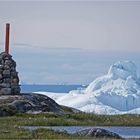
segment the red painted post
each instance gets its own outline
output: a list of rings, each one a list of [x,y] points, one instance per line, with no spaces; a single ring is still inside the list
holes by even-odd
[[[10,31],[10,24],[8,22],[6,25],[6,33],[5,46],[5,53],[8,54],[9,54],[9,37],[10,33],[9,35]]]

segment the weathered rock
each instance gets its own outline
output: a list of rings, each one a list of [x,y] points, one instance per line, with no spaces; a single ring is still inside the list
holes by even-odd
[[[3,65],[1,63],[0,65],[0,69],[3,69]],[[1,61],[0,60],[0,62],[1,62]]]
[[[1,73],[0,74],[0,79],[4,78],[3,77]]]
[[[18,78],[14,78],[11,80],[11,84],[16,85],[19,83],[19,79]]]
[[[85,136],[97,138],[111,138],[120,139],[121,137],[117,134],[101,128],[89,128],[91,129],[87,129],[77,132],[76,134],[81,136]]]
[[[16,70],[14,66],[11,66],[11,72],[15,72]]]
[[[0,56],[0,95],[13,95],[20,94],[20,90],[19,81],[18,72],[16,72],[16,62],[13,60],[11,55],[5,53],[1,53]]]
[[[11,71],[11,77],[16,78],[18,78],[18,72],[15,72]]]
[[[16,94],[20,93],[20,88],[17,86],[12,86],[11,91],[13,94],[14,95],[18,95]]]
[[[10,66],[12,62],[13,61],[9,60],[9,58],[6,58],[5,61],[5,65],[6,65]]]
[[[3,81],[3,83],[7,83],[5,84],[9,83],[10,84],[12,79],[10,78],[4,78]]]
[[[8,65],[4,65],[4,68],[2,69],[9,70],[10,68],[10,66]]]
[[[1,88],[0,91],[0,95],[10,95],[11,93],[11,88]]]
[[[5,113],[5,115],[10,114],[8,111],[17,113],[32,113],[36,112],[53,113],[60,113],[58,114],[69,113],[65,111],[64,107],[63,107],[59,105],[53,100],[47,96],[39,94],[31,93],[29,94],[24,94],[16,95],[0,96],[0,116],[2,113],[2,117]],[[72,112],[71,110],[70,114]],[[71,109],[70,107],[69,110]]]
[[[10,83],[1,83],[0,86],[0,88],[10,88]]]
[[[4,70],[2,74],[3,74],[3,77],[10,77],[10,70]]]

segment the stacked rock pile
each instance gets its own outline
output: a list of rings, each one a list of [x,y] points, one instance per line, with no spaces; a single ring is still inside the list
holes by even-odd
[[[20,88],[19,83],[18,72],[16,72],[16,63],[12,58],[12,56],[3,52],[3,53],[0,54],[0,95],[16,95],[20,94]]]

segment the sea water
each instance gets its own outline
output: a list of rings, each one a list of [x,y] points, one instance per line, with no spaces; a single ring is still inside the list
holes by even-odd
[[[38,85],[35,84],[31,85],[21,85],[21,93],[25,93],[36,92],[42,91],[44,92],[48,92],[63,93],[67,93],[72,90],[81,89],[86,88],[86,86],[84,85]]]
[[[34,130],[40,128],[44,128],[51,129],[57,131],[65,132],[65,131],[71,134],[73,134],[79,131],[91,128],[101,128],[107,130],[111,132],[113,132],[119,135],[124,138],[140,138],[140,127],[132,127],[116,126],[22,126],[21,128],[32,130]]]

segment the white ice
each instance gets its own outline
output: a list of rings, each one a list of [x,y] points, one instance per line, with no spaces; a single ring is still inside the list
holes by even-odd
[[[64,94],[60,95],[59,93],[51,95],[52,94],[46,94],[49,96],[53,98],[57,103],[79,109],[79,110],[98,114],[110,114],[108,115],[117,114],[128,114],[126,113],[133,114],[140,114],[140,78],[137,77],[136,71],[136,67],[134,63],[130,61],[119,61],[111,66],[107,74],[96,79],[91,83],[89,85],[85,90],[79,90],[71,91],[67,94]]]

